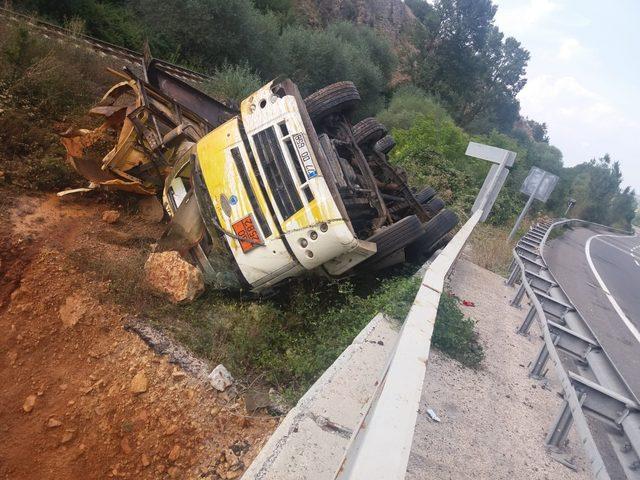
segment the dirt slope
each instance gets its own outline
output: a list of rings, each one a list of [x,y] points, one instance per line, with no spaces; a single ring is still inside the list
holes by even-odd
[[[123,258],[136,254],[158,234],[161,226],[145,223],[127,213],[119,221],[130,228],[125,234],[101,221],[102,212],[108,208],[101,199],[60,200],[53,196],[19,196],[0,188],[0,403],[0,479],[198,478],[238,478],[275,425],[275,418],[247,415],[241,400],[216,392],[202,380],[194,378],[149,349],[138,336],[123,329],[123,320],[128,313],[110,301],[106,282],[82,271],[82,260],[92,261],[87,252],[99,250],[104,254]]]

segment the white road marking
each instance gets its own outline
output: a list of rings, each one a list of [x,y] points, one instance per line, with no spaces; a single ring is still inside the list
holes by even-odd
[[[640,263],[638,263],[638,262],[635,258],[634,260],[635,264],[640,267]]]
[[[585,254],[589,265],[596,279],[616,312],[620,317],[625,325],[631,332],[638,342],[640,342],[640,333],[622,310],[615,299],[606,286],[596,269],[592,260],[590,252],[590,247],[591,241],[595,238],[603,236],[614,237],[624,237],[628,238],[628,236],[616,235],[618,236],[599,234],[591,237],[587,240],[585,247]]]
[[[640,257],[637,257],[633,252],[633,248],[630,252],[612,243],[606,241],[601,238],[596,238],[601,242],[606,244],[611,247],[616,249],[625,254],[630,255],[631,255],[634,260],[639,259],[640,259]]]

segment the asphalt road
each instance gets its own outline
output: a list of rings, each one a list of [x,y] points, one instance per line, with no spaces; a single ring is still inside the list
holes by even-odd
[[[562,236],[551,241],[545,249],[545,255],[549,268],[567,293],[621,373],[636,397],[640,396],[640,237],[619,236],[583,228],[568,231]]]

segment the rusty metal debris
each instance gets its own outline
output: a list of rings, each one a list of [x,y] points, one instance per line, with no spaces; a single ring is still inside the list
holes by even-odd
[[[154,195],[162,192],[164,180],[175,164],[188,153],[198,139],[232,115],[234,111],[224,104],[206,96],[188,84],[163,72],[151,61],[145,72],[146,81],[137,77],[126,68],[123,72],[109,71],[123,80],[112,87],[89,113],[101,119],[102,123],[95,129],[71,128],[61,135],[61,141],[67,152],[67,159],[74,168],[91,183],[89,188],[100,187],[113,190],[121,190],[144,195]],[[187,107],[192,105],[201,112],[195,113]],[[181,97],[180,103],[174,100],[175,96]]]

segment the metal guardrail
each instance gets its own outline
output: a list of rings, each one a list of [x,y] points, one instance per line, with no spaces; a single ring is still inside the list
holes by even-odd
[[[65,28],[5,8],[0,8],[0,16],[8,20],[25,24],[30,28],[40,31],[43,35],[61,39],[65,41],[74,43],[80,46],[87,47],[103,55],[107,55],[125,61],[140,65],[143,65],[143,54],[130,49],[109,43],[84,34],[77,34]],[[156,60],[156,65],[162,69],[184,80],[199,82],[209,79],[210,77],[204,74],[161,60]]]
[[[540,378],[545,375],[547,362],[551,359],[564,392],[564,403],[548,434],[545,443],[552,454],[560,453],[573,424],[591,464],[591,469],[596,479],[610,479],[609,475],[591,432],[587,417],[593,418],[605,424],[608,437],[628,479],[640,479],[640,411],[639,402],[622,376],[575,305],[555,279],[547,266],[544,256],[544,246],[552,229],[559,226],[572,225],[585,225],[620,232],[616,229],[575,219],[563,219],[550,224],[538,224],[520,239],[513,251],[514,259],[507,284],[512,285],[519,279],[521,284],[512,302],[513,306],[519,306],[525,295],[530,299],[531,307],[517,333],[527,335],[534,320],[538,322],[544,342],[535,360],[531,363],[530,376]],[[556,458],[564,463],[568,463],[560,457]],[[561,359],[559,352],[563,354],[564,364]]]
[[[472,231],[483,215],[483,209],[478,209],[426,270],[414,302],[399,334],[395,349],[379,381],[379,387],[365,410],[365,414],[353,435],[335,478],[340,479],[404,479],[411,449],[418,410],[439,302],[446,278]]]

